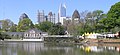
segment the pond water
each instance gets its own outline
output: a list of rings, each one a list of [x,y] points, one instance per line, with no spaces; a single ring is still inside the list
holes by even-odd
[[[4,42],[0,44],[0,55],[102,55],[100,54],[105,55],[120,55],[120,47],[119,43],[117,46],[112,45],[114,46],[107,46],[99,45],[101,46],[97,45],[85,45],[71,44],[65,44],[59,43],[61,44],[56,43],[52,44],[54,43],[47,43],[33,42]]]

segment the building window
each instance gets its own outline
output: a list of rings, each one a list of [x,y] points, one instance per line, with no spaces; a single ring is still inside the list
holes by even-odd
[[[28,34],[26,34],[26,37],[28,37]]]

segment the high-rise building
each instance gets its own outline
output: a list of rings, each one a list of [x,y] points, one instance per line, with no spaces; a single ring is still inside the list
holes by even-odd
[[[63,21],[66,17],[66,5],[64,4],[60,4],[60,5],[58,13],[58,23],[59,21],[62,25],[63,23]]]
[[[44,10],[40,11],[38,9],[38,16],[37,14],[38,18],[37,16],[38,20],[38,24],[39,23],[46,21],[44,14]]]
[[[29,18],[27,14],[24,13],[20,16],[19,21],[20,21],[26,18]]]
[[[0,29],[2,29],[2,20],[0,20]]]
[[[60,4],[59,11],[59,17],[66,17],[66,5],[64,4]]]
[[[51,12],[48,13],[47,21],[49,21],[53,23],[55,23],[55,14],[54,14]]]
[[[72,21],[75,25],[76,24],[80,23],[80,15],[78,11],[76,9],[73,13],[72,17]]]

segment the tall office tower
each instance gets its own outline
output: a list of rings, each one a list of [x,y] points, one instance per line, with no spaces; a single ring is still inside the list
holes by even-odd
[[[2,29],[2,20],[0,20],[0,29]]]
[[[53,15],[53,22],[54,24],[56,19],[55,16],[55,12]]]
[[[39,23],[46,21],[44,14],[44,10],[40,11],[38,9],[38,16],[37,14],[38,18],[37,16],[38,20],[38,24]]]
[[[20,16],[19,21],[20,21],[26,18],[29,18],[27,14],[24,13]]]
[[[80,15],[78,11],[76,9],[73,13],[72,17],[72,21],[75,25],[76,24],[80,23]]]
[[[59,10],[58,13],[58,17],[59,21],[57,22],[60,22],[63,26],[63,19],[66,19],[66,5],[64,4],[60,4]]]
[[[47,21],[49,21],[53,23],[55,23],[55,14],[54,14],[51,12],[48,13]]]

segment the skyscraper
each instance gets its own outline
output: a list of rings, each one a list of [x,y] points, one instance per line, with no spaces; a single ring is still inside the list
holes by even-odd
[[[55,14],[54,14],[51,12],[49,12],[48,16],[47,21],[51,21],[49,22],[55,23]]]
[[[40,11],[38,9],[38,16],[37,14],[38,18],[37,16],[38,20],[38,24],[39,23],[46,21],[44,14],[44,10]]]
[[[24,13],[20,16],[19,21],[20,21],[26,18],[29,18],[27,14]]]
[[[72,21],[75,25],[76,24],[80,23],[80,15],[78,11],[76,9],[73,13],[72,17]]]
[[[58,13],[58,22],[62,22],[60,23],[63,24],[63,19],[67,18],[66,17],[66,5],[64,4],[60,4],[59,10]]]
[[[0,20],[0,29],[2,29],[2,20]]]

